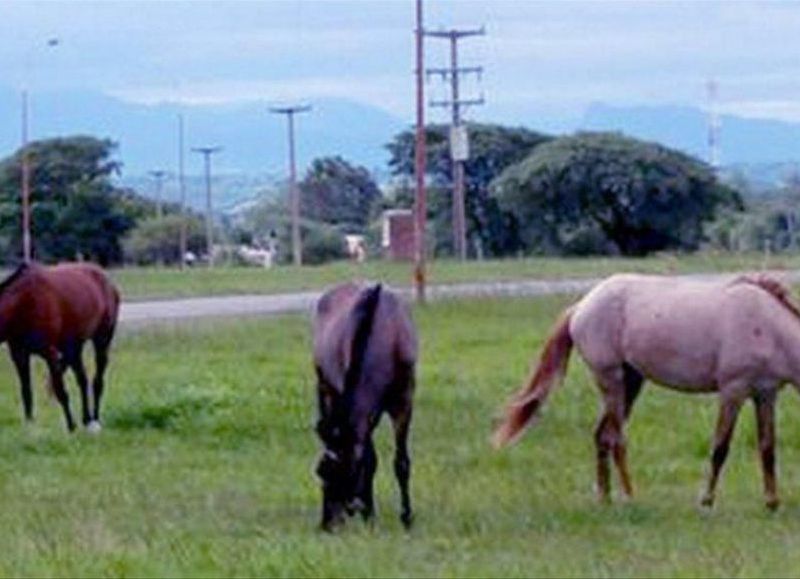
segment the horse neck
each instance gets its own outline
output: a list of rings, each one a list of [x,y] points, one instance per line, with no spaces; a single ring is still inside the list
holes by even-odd
[[[20,306],[20,297],[17,292],[11,291],[0,292],[0,343],[5,342],[8,337],[9,328],[16,316],[15,314]]]

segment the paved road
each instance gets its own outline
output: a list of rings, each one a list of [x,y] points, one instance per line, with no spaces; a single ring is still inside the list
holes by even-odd
[[[211,317],[257,316],[309,311],[321,292],[314,291],[284,294],[227,296],[124,303],[120,315],[122,325],[136,325]],[[431,301],[460,297],[497,297],[508,296],[521,297],[579,293],[585,292],[599,282],[600,278],[582,279],[536,280],[509,282],[483,282],[433,286],[428,288]],[[800,271],[776,272],[778,278],[791,283],[800,282]],[[727,279],[737,274],[695,274],[687,277],[695,279]],[[411,292],[407,287],[399,291],[410,298]]]

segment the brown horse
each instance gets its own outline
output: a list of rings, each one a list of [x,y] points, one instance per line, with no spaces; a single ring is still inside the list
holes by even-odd
[[[349,283],[338,286],[324,294],[317,304],[313,322],[314,360],[318,383],[319,418],[316,430],[325,448],[317,467],[323,490],[322,529],[329,530],[342,521],[345,515],[360,511],[366,521],[374,515],[373,479],[378,464],[371,436],[385,410],[393,421],[395,436],[394,468],[401,494],[401,521],[407,526],[411,525],[412,515],[409,492],[410,462],[408,451],[408,437],[411,419],[417,352],[416,332],[407,308],[396,295],[378,285],[367,287]]]
[[[93,431],[99,430],[99,409],[104,387],[103,377],[108,361],[108,350],[114,334],[119,306],[119,294],[100,268],[89,264],[66,264],[50,267],[33,264],[22,264],[0,286],[0,342],[6,341],[19,376],[25,419],[33,419],[33,403],[30,374],[30,356],[35,353],[44,359],[48,367],[52,392],[62,406],[69,431],[76,428],[69,406],[69,398],[64,386],[63,375],[67,367],[73,370],[81,392],[83,424]],[[82,359],[83,346],[87,340],[93,341],[96,357],[96,372],[90,394],[88,382]],[[91,408],[90,397],[95,401]]]
[[[564,313],[544,347],[540,363],[527,384],[510,404],[504,421],[494,433],[495,446],[501,446],[518,438],[537,413],[550,391],[563,379],[573,343],[594,375],[606,405],[594,430],[597,455],[597,488],[601,499],[608,500],[610,490],[609,457],[613,456],[625,495],[633,495],[626,460],[624,426],[645,379],[685,392],[714,392],[719,396],[720,407],[711,460],[711,471],[701,503],[709,508],[714,503],[716,483],[725,460],[739,410],[748,397],[755,403],[766,504],[772,510],[779,505],[775,476],[775,442],[774,405],[778,391],[786,382],[800,388],[800,312],[783,286],[768,277],[741,277],[729,282],[702,282],[652,276],[618,275],[605,280]]]

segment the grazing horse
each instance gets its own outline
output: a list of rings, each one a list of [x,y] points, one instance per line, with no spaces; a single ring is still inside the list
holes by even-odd
[[[30,355],[35,354],[41,356],[47,364],[52,392],[62,407],[68,429],[73,432],[75,425],[69,406],[69,398],[64,386],[63,375],[67,367],[72,369],[80,389],[83,423],[91,431],[99,431],[99,409],[104,387],[104,374],[108,360],[108,350],[114,334],[119,306],[119,293],[100,268],[90,264],[65,264],[49,267],[33,263],[21,265],[0,284],[0,342],[8,342],[10,353],[19,376],[25,419],[33,419],[33,402],[30,374]],[[96,370],[91,393],[82,359],[83,345],[88,340],[93,341],[96,357]],[[90,395],[94,403],[91,408]]]
[[[613,456],[625,496],[633,493],[626,460],[625,423],[645,379],[688,393],[717,393],[720,403],[711,459],[711,472],[700,504],[712,507],[718,478],[724,464],[740,407],[749,397],[755,406],[766,506],[772,510],[779,506],[775,475],[775,439],[774,406],[778,391],[786,382],[800,388],[800,312],[783,285],[766,276],[743,276],[728,282],[694,281],[656,276],[614,275],[598,285],[576,304],[566,310],[546,343],[540,361],[526,385],[509,404],[504,420],[495,432],[494,443],[498,447],[516,440],[535,417],[551,390],[563,380],[572,347],[576,347],[593,374],[605,404],[595,430],[598,495],[607,501],[610,491],[609,457]]]
[[[371,436],[385,410],[393,422],[395,436],[394,468],[401,494],[401,522],[410,527],[412,516],[409,492],[410,462],[408,451],[408,437],[411,420],[417,350],[416,332],[407,307],[395,294],[379,285],[365,286],[347,283],[329,290],[318,301],[313,319],[314,361],[318,383],[319,417],[316,430],[325,448],[317,467],[323,490],[322,529],[330,530],[344,519],[344,515],[360,511],[366,521],[374,515],[373,481],[378,461]]]

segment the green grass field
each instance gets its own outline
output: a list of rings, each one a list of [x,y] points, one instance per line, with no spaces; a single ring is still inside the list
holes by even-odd
[[[0,363],[0,479],[3,501],[0,517],[0,575],[54,576],[753,576],[800,575],[800,404],[796,394],[786,391],[779,405],[779,465],[785,507],[774,516],[763,510],[751,412],[744,412],[714,513],[703,514],[694,507],[705,472],[716,408],[714,399],[677,394],[653,387],[645,390],[635,410],[630,431],[630,463],[639,494],[634,503],[600,506],[593,499],[594,455],[591,433],[599,401],[585,369],[574,360],[566,384],[551,399],[539,426],[510,451],[495,453],[487,445],[492,419],[508,395],[518,387],[555,316],[568,298],[532,300],[442,302],[415,313],[421,333],[422,357],[414,428],[412,485],[417,517],[414,529],[407,534],[397,521],[397,495],[391,471],[391,445],[387,423],[379,431],[378,519],[371,529],[356,519],[334,537],[318,532],[319,491],[312,470],[318,447],[312,432],[314,389],[310,368],[307,320],[299,316],[166,326],[123,332],[113,352],[103,434],[65,434],[60,411],[37,386],[37,424],[22,426],[15,378],[4,355]]]
[[[272,269],[219,267],[213,270],[198,268],[182,272],[175,269],[143,268],[126,268],[113,271],[113,276],[122,288],[126,299],[134,300],[229,294],[266,294],[317,289],[350,278],[380,279],[396,286],[411,285],[411,265],[404,263],[394,263],[377,260],[361,264],[346,262],[299,268],[284,266]],[[678,273],[756,270],[765,268],[788,269],[800,268],[800,255],[765,256],[760,254],[735,254],[697,253],[688,255],[662,255],[645,258],[536,258],[459,262],[440,260],[429,263],[429,282],[437,284],[466,282],[603,276],[618,272]]]

